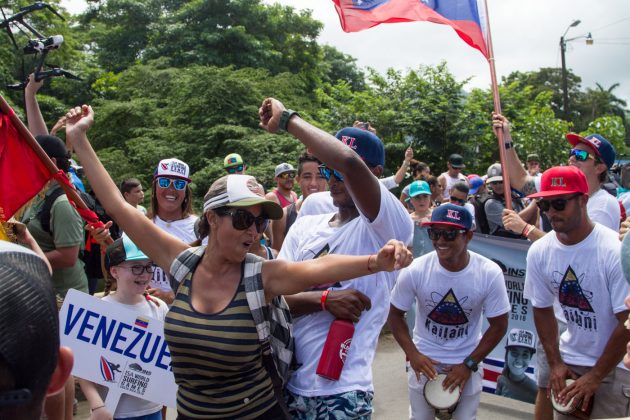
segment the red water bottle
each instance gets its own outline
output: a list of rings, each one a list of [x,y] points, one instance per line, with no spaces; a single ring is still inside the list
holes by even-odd
[[[353,323],[347,320],[336,319],[332,323],[324,346],[322,352],[316,372],[318,375],[330,380],[338,380],[342,371],[346,357],[350,347],[355,329]]]

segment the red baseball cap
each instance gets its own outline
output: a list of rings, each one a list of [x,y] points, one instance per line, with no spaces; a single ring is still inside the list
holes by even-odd
[[[526,196],[529,198],[539,198],[552,196],[565,195],[577,193],[588,194],[589,189],[587,180],[584,174],[580,170],[573,166],[562,166],[558,167],[553,167],[547,170],[542,174],[541,181],[541,187],[540,192]]]

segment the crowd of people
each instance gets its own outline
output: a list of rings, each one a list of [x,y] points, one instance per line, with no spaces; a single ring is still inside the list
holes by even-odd
[[[623,276],[630,273],[629,221],[621,219],[629,185],[618,186],[619,200],[603,188],[615,160],[615,149],[603,136],[567,134],[568,161],[542,171],[538,154],[527,155],[525,167],[518,156],[506,117],[492,115],[493,129],[504,139],[506,165],[492,164],[483,176],[467,173],[464,156],[452,153],[439,177],[408,148],[394,175],[384,179],[385,148],[374,127],[358,121],[332,135],[313,126],[275,99],[265,99],[259,108],[260,127],[270,133],[287,132],[303,144],[305,151],[292,162],[279,162],[274,171],[275,188],[265,193],[239,153],[229,153],[223,160],[224,176],[214,180],[195,214],[189,164],[167,155],[156,164],[147,209],[142,182],[132,177],[117,184],[101,164],[88,139],[95,113],[86,105],[69,110],[56,126],[65,129],[65,142],[48,132],[36,102],[38,83],[31,79],[26,91],[29,127],[44,151],[64,173],[70,173],[72,152],[82,166],[82,171],[109,221],[101,228],[88,227],[54,181],[32,203],[17,225],[19,246],[0,242],[0,330],[6,338],[0,346],[0,418],[38,418],[43,410],[48,419],[71,419],[75,399],[71,352],[59,345],[56,309],[69,289],[100,295],[104,301],[131,309],[139,315],[163,320],[177,391],[177,419],[371,419],[374,395],[372,365],[380,333],[386,321],[408,360],[409,411],[411,419],[432,419],[443,411],[456,419],[474,419],[481,400],[484,360],[495,347],[505,342],[506,366],[497,383],[497,394],[535,400],[535,419],[553,418],[552,400],[597,418],[629,416],[630,359],[622,362],[630,335],[625,325],[630,307],[630,287]],[[532,303],[536,332],[508,328],[509,301],[503,271],[494,261],[468,249],[476,233],[532,242],[528,252],[524,295]],[[106,390],[100,385],[78,377],[94,419],[159,419],[166,414],[161,405],[127,394],[113,413],[104,403]],[[345,350],[341,375],[336,381],[318,374],[318,364],[335,320],[351,321],[355,331]],[[107,279],[102,292],[84,262],[86,239],[103,248],[102,277]],[[425,388],[438,380],[440,392],[457,396],[454,404],[440,408]],[[35,346],[44,352],[35,357],[43,366],[30,366],[14,353]],[[414,235],[421,235],[431,246],[413,250]],[[536,353],[536,381],[524,372]],[[509,173],[511,197],[504,196],[503,171]],[[398,197],[390,192],[411,178]]]

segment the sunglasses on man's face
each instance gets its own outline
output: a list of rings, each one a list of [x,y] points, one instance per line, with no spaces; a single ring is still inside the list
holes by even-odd
[[[278,177],[282,179],[294,179],[296,175],[296,173],[292,172],[285,172],[278,175]]]
[[[567,198],[558,198],[550,200],[540,199],[536,201],[537,205],[542,212],[548,212],[552,208],[557,211],[564,211],[568,202],[580,196],[582,194],[578,194]]]
[[[184,190],[186,187],[188,183],[187,181],[179,179],[174,179],[162,177],[158,177],[160,178],[157,178],[157,183],[159,187],[164,189],[168,188],[172,184],[175,189],[178,190]]]
[[[591,155],[588,151],[579,149],[572,148],[569,153],[569,157],[574,156],[576,160],[582,162],[586,161],[590,158],[595,160],[595,157]]]
[[[462,206],[466,203],[466,200],[464,199],[459,198],[451,196],[450,198],[450,202],[456,204],[458,204]]]
[[[228,173],[229,174],[236,174],[234,173],[242,172],[244,167],[243,165],[239,165],[237,166],[229,167],[225,169]]]
[[[241,209],[235,209],[221,208],[214,211],[221,216],[231,216],[233,228],[237,230],[246,230],[255,223],[256,229],[258,233],[262,233],[267,229],[269,221],[267,218],[260,216],[255,216],[247,210]]]
[[[339,181],[343,181],[343,176],[337,171],[324,165],[320,165],[318,168],[321,175],[323,177],[328,181],[330,180],[331,176],[335,176]]]
[[[439,240],[441,236],[447,241],[454,241],[460,233],[463,234],[467,232],[465,229],[451,230],[428,228],[427,231],[430,240],[435,241]]]

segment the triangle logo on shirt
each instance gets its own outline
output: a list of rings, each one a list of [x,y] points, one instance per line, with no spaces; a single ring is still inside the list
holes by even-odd
[[[580,284],[576,275],[570,265],[562,278],[559,288],[559,302],[564,306],[575,308],[585,312],[594,312],[594,311]]]
[[[452,287],[444,296],[428,315],[428,318],[439,324],[446,325],[460,325],[468,323],[467,317],[452,289]]]

